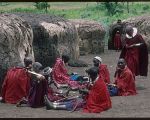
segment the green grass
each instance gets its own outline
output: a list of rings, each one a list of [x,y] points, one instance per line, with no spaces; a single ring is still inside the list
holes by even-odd
[[[121,3],[120,1],[119,3],[123,12],[124,13],[119,13],[112,16],[108,15],[107,10],[101,6],[97,7],[97,6],[96,2],[49,2],[50,6],[50,7],[48,10],[47,14],[52,14],[56,15],[61,16],[67,19],[83,19],[94,20],[102,24],[103,24],[107,31],[110,24],[111,24],[119,19],[123,20],[131,17],[138,16],[150,13],[150,2],[129,2],[129,14],[127,11],[127,2]],[[43,10],[37,10],[34,5],[36,3],[32,2],[7,2],[8,4],[3,6],[2,4],[0,7],[0,12],[7,12],[11,13],[16,12],[21,12],[32,13],[45,14],[47,13]]]
[[[111,16],[107,15],[107,13],[106,9],[101,9],[103,8],[97,9],[96,4],[96,2],[49,2],[50,6],[50,7],[47,14],[52,14],[65,17],[67,19],[85,19],[94,20],[100,22],[106,26],[108,26],[113,22],[118,20],[116,19],[125,19],[134,16],[142,15],[150,12],[150,2],[144,2],[146,3],[138,2],[130,2],[129,6],[130,10],[130,13],[127,13],[126,6],[126,2],[124,2],[124,6],[123,11],[124,9],[124,13],[120,14],[115,14],[117,15]],[[43,10],[37,10],[34,6],[35,3],[33,2],[8,2],[8,5],[4,6],[0,6],[0,12],[12,12],[10,13],[17,12],[26,12],[41,13],[45,13],[45,11]],[[119,4],[123,4],[123,3],[119,3]]]

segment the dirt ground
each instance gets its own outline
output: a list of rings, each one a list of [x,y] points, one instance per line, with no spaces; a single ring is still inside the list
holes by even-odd
[[[138,94],[135,96],[120,97],[120,96],[111,97],[112,103],[112,108],[108,110],[101,113],[93,113],[91,114],[83,113],[80,111],[76,111],[72,113],[67,111],[61,110],[46,110],[45,107],[41,108],[35,108],[23,107],[17,108],[15,105],[7,104],[0,103],[0,117],[3,118],[98,118],[96,117],[103,118],[125,118],[123,117],[130,118],[146,118],[150,117],[150,80],[149,82],[150,74],[150,63],[149,65],[149,69],[148,76],[146,77],[142,77],[140,76],[136,77],[136,86]],[[116,65],[120,52],[111,51],[105,50],[105,53],[98,55],[102,57],[104,63],[108,65],[108,68],[110,72],[111,81],[113,81],[113,77],[115,70]],[[80,59],[85,61],[89,63],[89,67],[92,66],[92,60],[95,55],[89,55],[87,56],[81,56]],[[88,68],[86,67],[77,68],[73,67],[75,68],[69,68],[71,72],[76,72],[82,75],[84,75],[84,70]],[[149,57],[150,59],[150,54]]]

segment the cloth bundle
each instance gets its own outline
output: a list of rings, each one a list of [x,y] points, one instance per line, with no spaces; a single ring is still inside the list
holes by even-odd
[[[109,92],[110,96],[117,96],[118,94],[118,90],[117,86],[111,85],[113,84],[109,84],[107,85]]]

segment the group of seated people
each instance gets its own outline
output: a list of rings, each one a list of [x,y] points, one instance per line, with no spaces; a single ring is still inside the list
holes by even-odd
[[[41,63],[37,62],[33,62],[29,56],[24,59],[24,64],[20,64],[17,66],[9,69],[4,80],[1,94],[2,98],[1,102],[16,104],[18,107],[24,104],[34,108],[46,106],[46,110],[52,109],[71,110],[75,110],[82,109],[83,112],[94,113],[99,113],[106,110],[111,109],[112,105],[110,97],[117,95],[121,96],[134,95],[136,94],[135,82],[135,78],[132,73],[127,66],[124,59],[119,59],[117,65],[114,83],[110,83],[110,77],[107,65],[102,64],[102,60],[99,56],[94,57],[93,62],[93,66],[85,71],[87,73],[89,82],[83,82],[81,83],[78,79],[74,80],[70,74],[69,76],[66,66],[69,60],[69,55],[62,55],[62,58],[57,58],[56,62],[53,69],[49,69],[45,72]],[[67,97],[63,94],[58,92],[58,91],[53,89],[49,83],[49,77],[56,83],[61,85],[66,84],[71,88],[76,88],[79,92],[79,96]],[[113,95],[113,91],[114,87],[116,91]]]

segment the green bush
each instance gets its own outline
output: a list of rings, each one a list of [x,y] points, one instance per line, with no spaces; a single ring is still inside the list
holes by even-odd
[[[144,5],[143,8],[144,11],[149,9],[150,7],[149,5]]]
[[[39,10],[43,10],[44,9],[47,13],[47,8],[51,7],[50,6],[47,2],[34,2],[37,4],[33,5]]]

